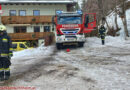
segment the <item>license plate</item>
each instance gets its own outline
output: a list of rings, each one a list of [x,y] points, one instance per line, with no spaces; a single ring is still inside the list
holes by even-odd
[[[76,41],[76,39],[74,38],[68,38],[67,41]]]

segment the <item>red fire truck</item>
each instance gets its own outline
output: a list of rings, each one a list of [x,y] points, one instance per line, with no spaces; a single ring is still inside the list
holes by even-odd
[[[56,41],[56,45],[57,49],[61,49],[63,45],[71,45],[75,44],[79,46],[79,47],[83,47],[86,39],[85,38],[85,33],[89,33],[93,31],[94,29],[95,31],[96,25],[96,15],[95,13],[83,14],[81,10],[79,10],[75,12],[70,12],[56,11],[56,15],[54,16],[52,20],[53,24],[53,31],[55,26],[56,32],[55,31]]]

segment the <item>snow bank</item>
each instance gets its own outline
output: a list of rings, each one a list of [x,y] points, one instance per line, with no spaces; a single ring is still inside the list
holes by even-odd
[[[104,47],[111,46],[120,47],[126,45],[128,43],[130,43],[129,39],[128,41],[125,41],[122,37],[118,37],[106,36],[105,41],[105,45],[101,45],[101,39],[96,37],[90,37],[86,39],[85,47]]]
[[[21,50],[23,51],[14,52],[14,54],[13,58],[22,57],[35,57],[33,56],[37,57],[45,55],[47,55],[51,54],[53,50],[52,47],[46,47],[42,45],[41,46],[37,48],[29,49]]]
[[[54,46],[44,47],[46,46],[41,45],[40,47],[31,49],[28,49],[16,52],[13,53],[13,57],[11,58],[12,66],[11,65],[12,70],[18,67],[21,68],[19,67],[23,68],[21,67],[26,67],[27,65],[27,67],[31,66],[31,65],[36,63],[39,62],[40,62],[40,60],[45,58],[51,55],[49,54],[52,54],[54,49]],[[29,68],[26,68],[22,71],[24,71]],[[12,72],[16,72],[14,71],[16,70],[12,71]]]

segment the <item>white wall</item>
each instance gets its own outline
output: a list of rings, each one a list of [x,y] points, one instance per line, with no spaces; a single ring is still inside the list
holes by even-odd
[[[67,10],[67,9],[66,5],[62,4],[58,4],[52,5],[54,4],[50,5],[52,4],[46,4],[44,5],[2,5],[2,8],[4,12],[2,15],[3,16],[9,16],[9,11],[12,10],[16,10],[16,14],[18,17],[19,13],[19,10],[26,10],[26,16],[33,16],[33,10],[40,10],[40,15],[55,15],[55,11],[58,10],[68,11]],[[52,29],[52,24],[45,24],[41,25],[43,24],[38,24],[39,27],[40,25],[40,32],[44,32],[44,26],[51,26],[51,31]],[[7,32],[10,33],[14,33],[14,27],[12,26],[5,25],[7,26]],[[27,32],[33,32],[34,31],[33,26],[37,26],[37,24],[35,25],[36,24],[29,26],[27,26]]]
[[[17,14],[18,17],[19,13],[19,10],[26,10],[26,15],[29,16],[33,16],[33,10],[40,10],[40,15],[55,15],[55,11],[58,10],[68,11],[67,10],[67,9],[66,5],[62,4],[57,4],[55,5],[51,4],[53,5],[47,4],[45,5],[2,5],[2,9],[4,10],[4,14],[3,12],[2,16],[9,16],[9,11],[12,10],[16,10]]]
[[[14,33],[13,27],[11,26],[6,25],[7,31],[7,33]]]

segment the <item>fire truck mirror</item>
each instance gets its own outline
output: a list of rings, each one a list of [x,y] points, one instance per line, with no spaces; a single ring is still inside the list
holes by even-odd
[[[84,25],[87,29],[89,21],[89,16],[87,15],[85,15],[85,21]]]

